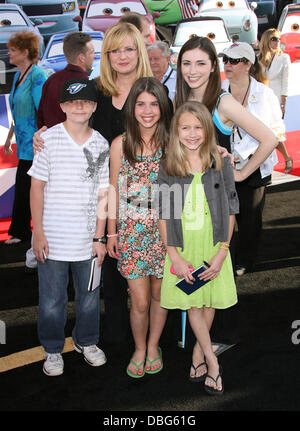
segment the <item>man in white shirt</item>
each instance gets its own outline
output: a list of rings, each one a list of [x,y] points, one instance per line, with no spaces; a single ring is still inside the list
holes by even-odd
[[[167,43],[162,41],[156,41],[147,47],[150,64],[153,73],[155,77],[167,87],[169,91],[169,97],[172,101],[174,99],[176,88],[176,72],[169,63],[170,61],[170,56],[169,47]]]

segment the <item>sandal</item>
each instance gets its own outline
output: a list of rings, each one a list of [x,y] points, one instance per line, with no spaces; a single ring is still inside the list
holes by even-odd
[[[222,395],[224,391],[224,387],[221,374],[221,369],[218,375],[215,380],[212,376],[211,377],[208,373],[206,376],[206,378],[208,378],[212,380],[215,383],[216,387],[216,388],[204,384],[204,388],[206,392],[210,395]],[[220,378],[221,380],[221,385],[217,385],[219,384],[217,383]]]
[[[195,367],[194,364],[191,364],[191,368],[193,368],[194,372],[194,374],[193,374],[195,377],[189,376],[189,380],[192,382],[198,383],[203,381],[206,378],[207,374],[207,365],[205,361],[199,364],[199,365]],[[206,367],[206,372],[200,376],[196,377],[197,370],[200,367],[205,365]]]
[[[145,363],[145,359],[139,364],[137,364],[131,359],[126,371],[129,376],[133,378],[142,378],[145,374],[145,368],[143,368],[143,370],[142,374],[138,374],[139,372],[139,368]],[[137,373],[136,374],[132,372],[129,368],[129,365],[132,364],[136,367],[137,371]]]
[[[159,355],[158,357],[152,360],[150,360],[147,356],[146,359],[146,363],[147,361],[150,365],[150,369],[149,370],[145,369],[145,373],[150,374],[155,374],[159,372],[163,369],[162,352],[160,347],[158,347]],[[152,363],[156,361],[159,360],[161,361],[161,366],[154,370],[151,369]]]
[[[291,172],[293,168],[293,160],[290,156],[285,162],[285,174],[287,174]]]

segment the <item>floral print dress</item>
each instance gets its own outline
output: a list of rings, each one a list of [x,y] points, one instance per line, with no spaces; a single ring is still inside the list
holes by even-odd
[[[154,156],[141,156],[133,167],[123,156],[122,165],[119,174],[118,182],[119,192],[119,211],[118,218],[119,252],[118,269],[125,279],[135,279],[150,276],[154,276],[162,279],[166,250],[160,238],[153,198],[154,186],[157,182],[157,177],[162,153],[160,149]]]

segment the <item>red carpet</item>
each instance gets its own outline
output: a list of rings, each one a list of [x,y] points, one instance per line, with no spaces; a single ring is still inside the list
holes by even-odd
[[[0,241],[4,241],[9,238],[8,231],[10,224],[10,222],[11,218],[2,218],[4,219],[0,219]]]
[[[287,135],[286,147],[288,151],[288,152],[293,159],[293,171],[289,174],[294,175],[300,177],[300,144],[299,146],[300,138],[300,131],[296,131],[292,132],[289,132],[285,135]],[[284,172],[285,164],[284,160],[281,154],[278,150],[277,153],[279,162],[278,163],[273,169],[279,172]]]

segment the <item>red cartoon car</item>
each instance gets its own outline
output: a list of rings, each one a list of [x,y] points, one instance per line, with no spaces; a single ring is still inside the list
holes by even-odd
[[[300,4],[288,4],[283,10],[278,23],[278,29],[281,33],[281,44],[282,50],[290,56],[291,62],[300,62]]]
[[[118,22],[122,15],[127,12],[136,12],[147,17],[151,24],[151,40],[155,41],[155,25],[152,17],[143,0],[131,0],[127,1],[113,0],[89,0],[84,13],[82,31],[100,31],[105,32],[109,26]]]

